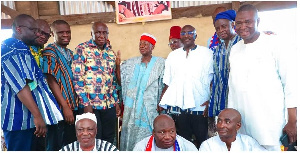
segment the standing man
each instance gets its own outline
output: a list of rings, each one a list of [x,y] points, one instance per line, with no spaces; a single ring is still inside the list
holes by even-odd
[[[223,41],[219,39],[217,33],[215,32],[213,36],[209,38],[208,42],[207,43],[207,47],[212,50],[216,47],[218,46],[219,42],[219,41]],[[215,19],[217,15],[218,14],[227,10],[225,7],[217,7],[213,13],[212,16],[213,24],[215,27]]]
[[[40,19],[36,19],[37,27],[38,27],[40,31],[40,34],[38,38],[36,40],[35,38],[35,43],[34,45],[29,47],[31,51],[31,53],[36,61],[39,67],[41,68],[43,62],[42,55],[42,51],[44,48],[44,43],[45,45],[48,41],[51,35],[50,36],[51,30],[49,24],[44,20]],[[45,151],[45,137],[35,137],[32,144],[32,151]]]
[[[213,118],[217,116],[225,108],[227,108],[228,100],[228,90],[229,66],[229,58],[231,47],[241,40],[241,38],[235,32],[234,28],[234,24],[236,13],[234,10],[228,10],[218,14],[215,19],[215,26],[216,32],[218,36],[222,41],[218,43],[217,47],[213,48],[214,70],[214,74],[211,89],[211,95],[209,107],[208,112],[208,116]]]
[[[35,43],[34,45],[29,47],[31,51],[31,52],[35,59],[39,67],[41,67],[43,61],[42,56],[42,51],[44,48],[44,43],[45,45],[48,41],[51,35],[50,36],[51,30],[49,25],[45,20],[39,19],[37,19],[36,22],[38,27],[40,31],[40,34],[38,38],[36,40],[35,38]]]
[[[92,25],[92,29],[91,33],[92,39],[86,42],[79,44],[76,48],[74,54],[74,58],[72,66],[74,77],[75,90],[78,95],[80,100],[79,105],[80,108],[79,113],[80,114],[84,112],[91,112],[96,114],[97,120],[97,129],[98,129],[96,138],[107,141],[113,143],[114,138],[115,134],[116,118],[116,113],[120,114],[119,103],[116,86],[117,84],[117,79],[116,75],[121,73],[115,71],[120,71],[120,60],[119,56],[117,57],[114,51],[110,49],[109,45],[107,42],[109,32],[106,24],[100,22],[96,22]]]
[[[183,45],[180,39],[180,35],[181,27],[179,26],[172,26],[170,29],[169,44],[168,44],[172,50],[173,51],[179,48],[183,47]]]
[[[120,150],[125,151],[132,151],[135,144],[147,136],[150,135],[153,129],[152,125],[155,118],[158,114],[156,110],[157,106],[158,105],[163,87],[163,83],[162,81],[164,70],[164,58],[152,56],[152,52],[155,46],[156,42],[156,38],[150,34],[144,33],[140,37],[139,49],[142,56],[132,58],[127,60],[122,63],[121,70],[121,74],[122,90],[124,106],[124,111],[122,123],[122,128]]]
[[[31,16],[23,14],[16,16],[12,24],[13,34],[12,38],[4,40],[1,46],[1,116],[1,126],[4,132],[5,141],[8,151],[30,151],[34,135],[40,137],[45,137],[47,131],[46,124],[50,125],[57,124],[59,120],[63,120],[59,107],[47,84],[45,79],[33,56],[32,55],[28,46],[34,45],[35,39],[37,39],[40,34],[35,21]]]
[[[47,151],[57,151],[63,147],[63,146],[76,141],[75,124],[74,125],[75,112],[78,108],[78,102],[77,97],[73,83],[73,74],[71,66],[72,62],[73,52],[67,48],[71,39],[71,32],[69,24],[63,20],[56,20],[51,24],[52,34],[54,37],[54,43],[49,44],[42,52],[43,59],[42,72],[46,75],[49,86],[51,90],[58,102],[62,110],[64,118],[64,121],[59,122],[59,124],[55,125],[48,126],[47,143]]]
[[[177,114],[175,121],[176,125],[178,128],[178,134],[191,142],[192,134],[196,135],[197,147],[198,149],[200,145],[207,137],[208,128],[207,113],[207,107],[210,96],[210,85],[213,75],[213,57],[212,53],[208,48],[196,45],[195,40],[197,37],[196,31],[194,27],[190,25],[185,25],[181,31],[181,40],[184,46],[174,51],[169,54],[166,61],[163,81],[165,84],[161,101],[160,106],[167,110],[167,113]]]
[[[243,39],[232,47],[229,60],[230,66],[228,107],[237,109],[242,114],[242,122],[241,133],[245,133],[255,139],[268,150],[276,151],[280,151],[281,144],[279,140],[281,135],[286,132],[289,138],[289,143],[297,141],[297,118],[296,113],[297,109],[296,92],[296,65],[292,63],[294,55],[293,54],[294,48],[287,48],[288,46],[282,44],[275,35],[267,35],[258,31],[258,25],[260,20],[257,9],[251,5],[243,5],[238,10],[236,18],[236,32]],[[286,123],[285,118],[289,121]],[[287,118],[284,114],[288,114]],[[267,114],[265,109],[268,109]]]

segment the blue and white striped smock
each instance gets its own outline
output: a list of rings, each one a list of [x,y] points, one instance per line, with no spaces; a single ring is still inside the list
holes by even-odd
[[[30,86],[32,95],[46,124],[51,125],[56,124],[63,119],[60,109],[53,95],[50,90],[42,73],[33,57],[30,52],[30,49],[21,41],[14,38],[10,38],[2,42],[1,47],[1,126],[3,130],[11,131],[22,130],[30,129],[35,127],[33,117],[29,110],[22,103],[17,97],[17,93],[21,91],[26,85],[26,80],[30,81]]]

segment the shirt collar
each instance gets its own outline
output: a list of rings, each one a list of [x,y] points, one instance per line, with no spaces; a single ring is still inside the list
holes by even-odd
[[[195,50],[197,47],[197,45],[194,45],[196,46],[189,51],[191,51]],[[184,48],[183,46],[183,50],[186,51]]]

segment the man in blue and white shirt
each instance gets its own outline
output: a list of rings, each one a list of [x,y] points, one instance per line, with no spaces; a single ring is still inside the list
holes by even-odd
[[[21,14],[14,19],[12,27],[13,31],[13,37],[5,40],[1,43],[1,124],[4,134],[5,141],[8,151],[27,151],[31,150],[32,139],[35,134],[37,137],[45,136],[47,131],[46,124],[50,125],[59,123],[57,122],[63,119],[60,110],[56,101],[50,90],[42,73],[32,55],[28,46],[33,45],[35,40],[40,34],[35,21],[30,15]]]

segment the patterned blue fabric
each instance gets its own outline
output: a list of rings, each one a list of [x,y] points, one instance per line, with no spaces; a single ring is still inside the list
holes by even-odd
[[[208,112],[208,116],[211,117],[217,116],[224,108],[227,108],[228,94],[228,88],[229,70],[230,72],[229,65],[229,58],[231,47],[241,40],[241,38],[237,34],[233,39],[229,41],[227,49],[224,41],[219,43],[217,47],[213,49],[214,55],[213,53],[214,65],[213,63],[214,74],[212,82],[211,95],[209,107]]]
[[[63,120],[63,118],[57,103],[47,84],[45,79],[35,60],[31,53],[29,48],[21,41],[17,39],[13,38],[9,38],[1,43],[1,126],[3,130],[12,131],[29,129],[35,127],[33,120],[33,117],[29,110],[24,106],[17,96],[17,95],[25,86],[29,82],[36,82],[37,86],[31,91],[33,97],[46,124],[57,124],[59,120]]]

